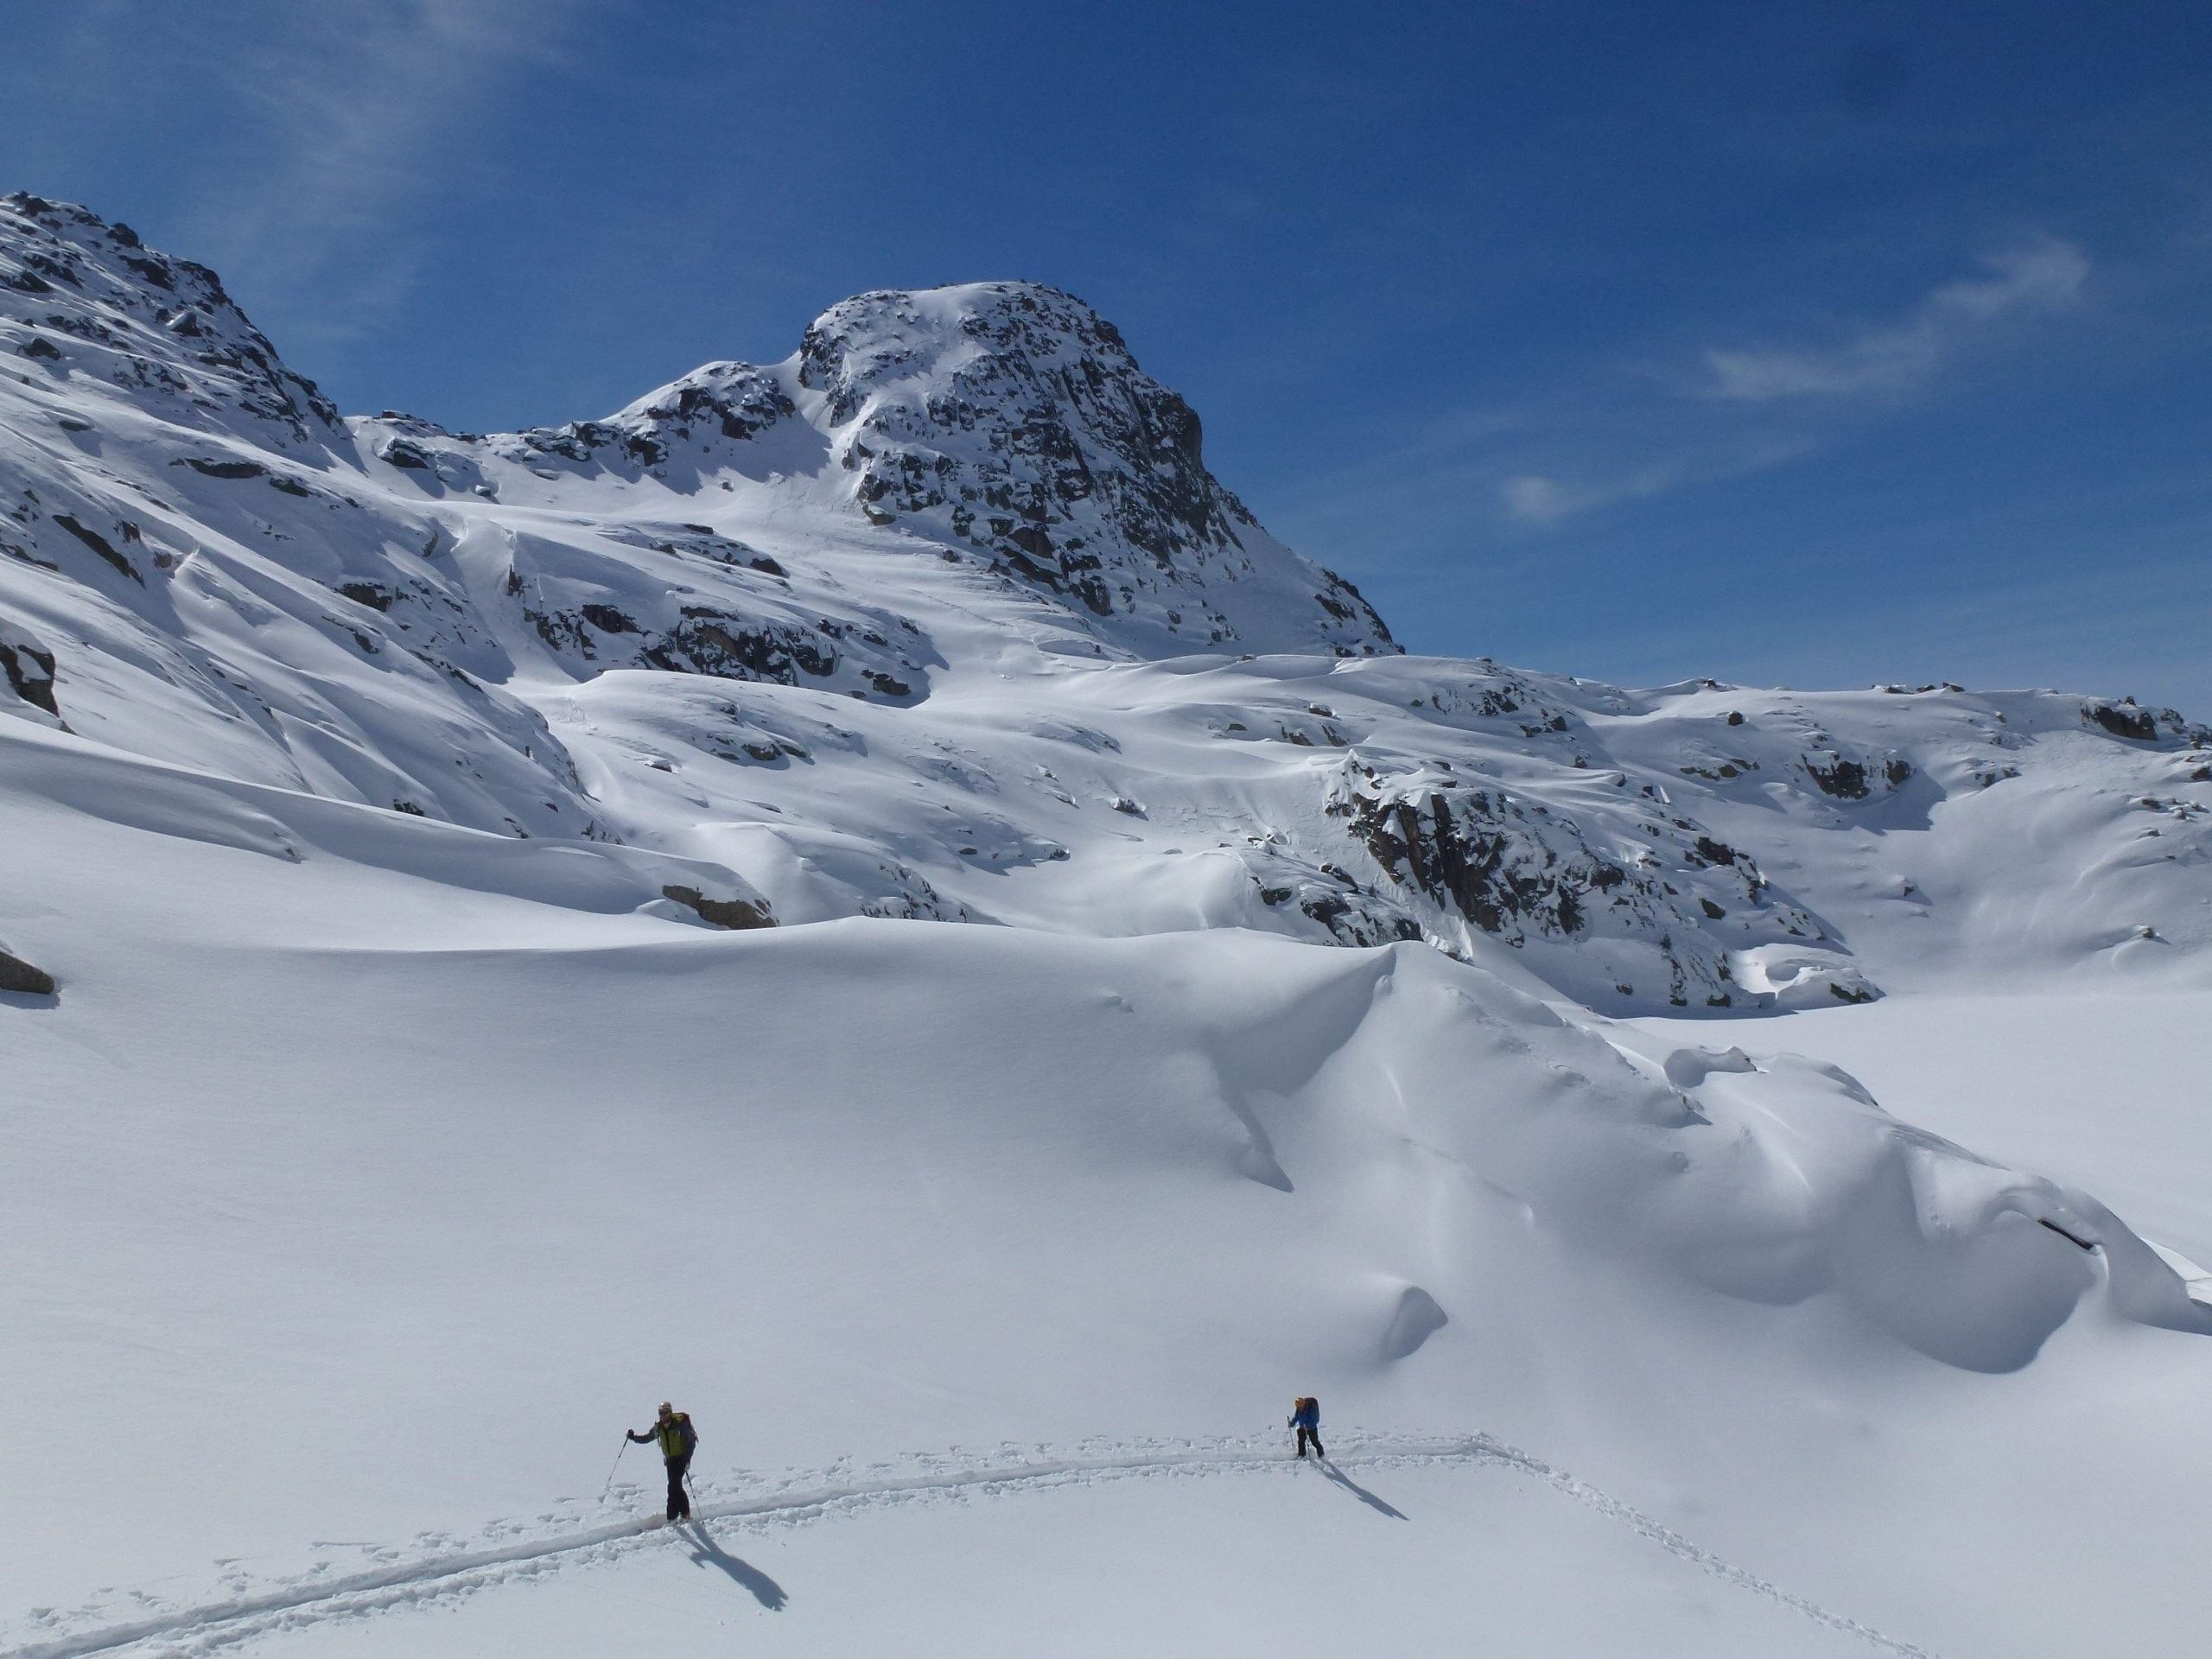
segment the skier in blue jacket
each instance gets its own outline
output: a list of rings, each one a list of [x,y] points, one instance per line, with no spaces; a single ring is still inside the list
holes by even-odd
[[[1325,1456],[1319,1433],[1319,1400],[1311,1396],[1302,1396],[1294,1401],[1293,1413],[1287,1425],[1296,1431],[1297,1456],[1305,1458],[1309,1440],[1316,1459]]]

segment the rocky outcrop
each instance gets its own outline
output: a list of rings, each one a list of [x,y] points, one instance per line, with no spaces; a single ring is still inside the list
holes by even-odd
[[[1535,829],[1529,811],[1502,791],[1480,788],[1460,790],[1449,783],[1414,792],[1354,792],[1349,826],[1383,870],[1508,944],[1523,944],[1531,933],[1568,939],[1587,931],[1592,900],[1631,885],[1628,871],[1584,848],[1564,855]],[[1647,897],[1654,886],[1648,878],[1634,884]]]
[[[79,374],[104,382],[181,425],[224,431],[281,448],[321,446],[345,441],[337,410],[312,383],[293,372],[230,298],[214,271],[147,248],[126,225],[108,223],[79,207],[20,193],[0,196],[0,354],[11,353],[53,374]]]
[[[2132,696],[2116,700],[2087,699],[2082,704],[2082,721],[2119,738],[2137,742],[2157,742],[2163,739],[2179,741],[2194,747],[2212,747],[2212,728],[2189,721],[2173,709],[2154,709],[2139,705]]]
[[[748,930],[776,925],[765,899],[717,899],[707,897],[696,888],[681,885],[667,885],[661,889],[664,897],[690,910],[712,925],[730,930]]]
[[[1520,950],[1547,956],[1563,950],[1610,967],[1578,991],[1599,1007],[1618,1001],[1719,1009],[1770,1000],[1738,982],[1731,962],[1736,950],[1775,940],[1816,941],[1824,936],[1814,917],[1773,890],[1748,856],[1643,796],[1644,814],[1632,816],[1634,842],[1587,832],[1579,820],[1491,781],[1459,779],[1445,761],[1395,771],[1349,759],[1325,805],[1382,879],[1378,893],[1394,893],[1430,941],[1452,950],[1455,923]],[[1609,812],[1612,832],[1628,828]]]
[[[56,994],[56,982],[51,975],[3,950],[0,950],[0,993],[48,997]]]
[[[928,688],[926,654],[913,625],[875,613],[798,620],[780,601],[745,607],[738,592],[714,604],[683,600],[681,590],[626,581],[618,588],[613,582],[634,574],[612,566],[591,588],[607,596],[595,600],[575,597],[587,588],[572,579],[536,580],[521,575],[519,565],[508,585],[524,620],[549,649],[586,676],[621,666],[789,685],[814,684],[873,700],[900,703],[920,700]]]
[[[671,465],[694,471],[728,446],[748,442],[797,410],[774,372],[737,361],[707,364],[603,420],[576,422],[496,436],[487,442],[492,453],[535,467],[563,464],[583,469],[616,467],[665,476]]]
[[[60,713],[54,690],[57,663],[54,654],[23,626],[0,616],[0,674],[17,697],[57,719]]]

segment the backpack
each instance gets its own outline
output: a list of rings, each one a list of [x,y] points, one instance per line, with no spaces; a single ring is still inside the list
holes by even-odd
[[[677,1414],[677,1420],[680,1433],[680,1442],[683,1455],[688,1457],[695,1452],[698,1439],[696,1433],[687,1413]]]

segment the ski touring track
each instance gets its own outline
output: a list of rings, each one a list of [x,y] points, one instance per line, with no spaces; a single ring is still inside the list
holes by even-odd
[[[334,1619],[467,1594],[565,1567],[603,1562],[625,1554],[688,1539],[655,1515],[436,1553],[340,1575],[321,1572],[236,1596],[0,1649],[0,1659],[82,1659],[85,1656],[120,1655],[128,1659],[176,1659]],[[698,1520],[798,1523],[863,1507],[959,1494],[1004,1494],[1139,1477],[1225,1475],[1286,1468],[1293,1460],[1278,1448],[1248,1440],[1215,1440],[1147,1444],[1090,1445],[1064,1455],[1043,1450],[1010,1460],[958,1465],[941,1459],[915,1473],[846,1480],[836,1473],[791,1478],[768,1493],[717,1498],[711,1483],[694,1507]],[[1567,1472],[1486,1434],[1427,1438],[1342,1433],[1349,1448],[1327,1465],[1376,1468],[1414,1464],[1491,1465],[1530,1478],[1612,1520],[1719,1580],[1786,1605],[1815,1622],[1903,1659],[1935,1659],[1928,1651],[1796,1595],[1719,1555]]]

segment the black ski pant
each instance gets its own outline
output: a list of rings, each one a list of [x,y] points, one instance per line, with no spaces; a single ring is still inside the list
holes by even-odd
[[[1315,1457],[1325,1457],[1317,1429],[1299,1426],[1296,1433],[1298,1455],[1302,1458],[1306,1455],[1306,1450],[1309,1441]]]
[[[683,1484],[690,1459],[690,1453],[664,1460],[668,1484],[666,1516],[669,1522],[690,1518],[691,1512],[689,1496]]]

